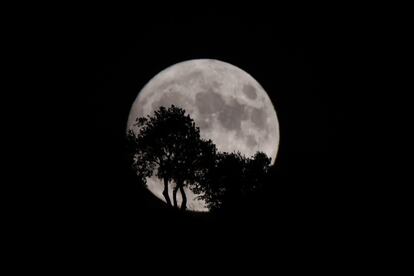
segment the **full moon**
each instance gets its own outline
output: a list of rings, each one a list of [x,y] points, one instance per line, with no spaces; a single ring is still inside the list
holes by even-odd
[[[253,77],[241,69],[228,63],[211,59],[196,59],[178,63],[167,68],[156,75],[143,87],[133,104],[128,119],[127,128],[137,132],[138,130],[134,125],[136,118],[150,115],[161,106],[169,107],[173,105],[184,109],[191,117],[199,128],[201,137],[205,139],[211,139],[216,145],[218,150],[222,152],[240,152],[247,157],[254,155],[257,151],[262,151],[272,158],[272,164],[274,164],[279,144],[279,124],[275,109],[265,90]],[[190,189],[186,188],[186,192],[188,199],[188,209],[195,211],[208,211],[204,201],[197,199],[195,194]],[[162,195],[163,185],[161,181],[154,176],[147,179],[147,188],[160,199],[165,201]],[[171,197],[172,189],[168,189]],[[177,199],[181,202],[181,198]]]

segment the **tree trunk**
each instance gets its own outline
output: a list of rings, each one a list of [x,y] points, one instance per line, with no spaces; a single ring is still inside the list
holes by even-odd
[[[183,182],[181,182],[179,187],[182,197],[182,199],[181,210],[185,210],[187,208],[186,204],[187,206],[187,198],[185,193],[184,188]]]
[[[179,188],[179,184],[176,184],[176,185],[173,190],[173,198],[174,208],[178,208],[177,197],[177,193]]]
[[[163,193],[162,193],[165,199],[168,206],[168,207],[172,207],[172,205],[169,197],[168,188],[168,179],[166,178],[164,178],[164,188]]]

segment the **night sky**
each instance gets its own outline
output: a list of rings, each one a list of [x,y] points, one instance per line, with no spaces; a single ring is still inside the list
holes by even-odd
[[[350,40],[347,25],[327,19],[306,18],[301,21],[296,19],[250,18],[242,14],[228,14],[218,15],[207,11],[196,16],[165,16],[163,20],[107,14],[75,17],[52,31],[59,34],[58,38],[49,39],[56,65],[56,92],[49,100],[59,116],[46,114],[53,128],[51,139],[45,142],[60,151],[52,160],[50,179],[57,184],[47,194],[53,194],[53,204],[60,207],[51,211],[51,216],[62,221],[58,228],[64,230],[65,245],[72,244],[71,252],[89,263],[102,268],[116,261],[124,262],[135,261],[137,271],[150,260],[161,266],[165,257],[172,262],[165,267],[181,266],[190,271],[213,267],[220,262],[243,272],[243,263],[254,263],[253,267],[279,262],[296,269],[303,269],[339,261],[331,252],[355,242],[359,223],[366,221],[365,213],[361,213],[361,194],[366,191],[350,175],[355,157],[350,152],[354,135],[349,132],[349,104],[355,100],[356,55],[360,55],[357,38]],[[280,127],[280,146],[273,172],[274,178],[256,208],[222,218],[171,214],[151,193],[135,185],[133,172],[127,166],[124,139],[129,110],[139,91],[158,72],[177,62],[198,58],[218,59],[238,66],[253,76],[263,87],[275,105]],[[60,149],[61,137],[68,143]],[[234,256],[239,261],[231,262],[228,256]],[[137,256],[144,253],[145,259]]]

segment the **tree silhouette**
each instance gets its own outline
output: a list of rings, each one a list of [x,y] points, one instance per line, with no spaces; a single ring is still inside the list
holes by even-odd
[[[184,189],[185,185],[191,186],[198,182],[207,172],[210,163],[214,162],[216,153],[217,152],[216,147],[210,140],[204,140],[199,138],[199,136],[188,140],[185,144],[185,150],[181,150],[178,154],[176,162],[173,163],[172,178],[176,184],[176,185],[173,191],[173,198],[174,206],[177,207],[177,191],[180,190],[182,197],[181,209],[186,209],[187,198]]]
[[[173,199],[174,207],[177,207],[177,192],[180,191],[182,198],[181,209],[186,209],[187,199],[184,189],[184,186],[195,182],[204,171],[205,163],[209,160],[213,160],[216,152],[216,147],[210,140],[206,141],[201,139],[199,129],[189,115],[185,115],[185,111],[173,105],[169,108],[161,107],[155,111],[153,116],[149,116],[137,119],[135,124],[138,128],[138,135],[130,129],[128,133],[128,142],[129,148],[133,154],[132,159],[134,168],[137,172],[138,178],[145,178],[151,176],[155,173],[157,177],[163,180],[164,186],[163,194],[168,206],[172,206],[168,190],[168,185],[172,180],[176,184],[173,191]]]
[[[132,130],[129,130],[127,136],[127,145],[126,150],[128,154],[128,159],[132,168],[134,169],[136,173],[138,178],[138,182],[146,185],[146,181],[147,177],[152,177],[156,162],[152,160],[153,156],[150,155],[149,151],[145,150],[145,148],[139,139]]]
[[[265,180],[269,172],[271,159],[261,152],[257,152],[252,158],[246,158],[240,153],[229,153],[226,152],[217,154],[216,159],[212,167],[211,166],[199,181],[191,188],[201,199],[205,200],[209,209],[213,211],[237,209],[243,201],[248,200],[250,196],[260,189],[262,184]]]

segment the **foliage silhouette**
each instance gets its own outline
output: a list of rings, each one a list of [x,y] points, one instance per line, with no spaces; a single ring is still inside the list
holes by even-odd
[[[266,179],[269,172],[271,160],[263,152],[258,152],[251,158],[247,158],[239,152],[235,153],[218,153],[216,157],[216,161],[213,166],[209,168],[203,178],[192,187],[194,193],[199,194],[199,198],[204,200],[211,211],[224,210],[228,210],[238,208],[244,201],[248,200],[253,194],[259,190]]]
[[[173,105],[169,108],[161,107],[155,111],[154,115],[136,119],[137,133],[129,129],[127,137],[130,159],[140,181],[145,184],[147,177],[154,175],[163,180],[164,186],[163,195],[168,206],[177,208],[177,194],[179,190],[182,197],[181,209],[186,209],[187,199],[184,188],[187,185],[199,198],[204,200],[211,211],[236,209],[260,189],[269,173],[271,159],[262,152],[257,152],[252,158],[247,158],[239,152],[235,153],[218,152],[214,143],[210,140],[201,139],[199,130],[190,116],[185,114],[185,110]],[[171,201],[168,190],[171,183],[175,183],[173,190],[173,204]]]
[[[195,182],[204,171],[205,165],[208,160],[214,160],[216,149],[215,145],[209,140],[204,140],[200,138],[200,131],[189,115],[185,115],[185,111],[173,105],[169,108],[161,107],[155,111],[154,116],[149,116],[137,119],[135,124],[138,128],[138,134],[136,134],[130,129],[128,133],[128,146],[132,153],[133,166],[137,173],[140,179],[149,177],[154,174],[164,182],[164,187],[163,194],[168,206],[173,206],[177,208],[177,192],[180,191],[182,198],[181,209],[186,209],[187,198],[184,190],[184,186]],[[173,195],[173,205],[169,196],[168,187],[172,180],[175,184]]]

